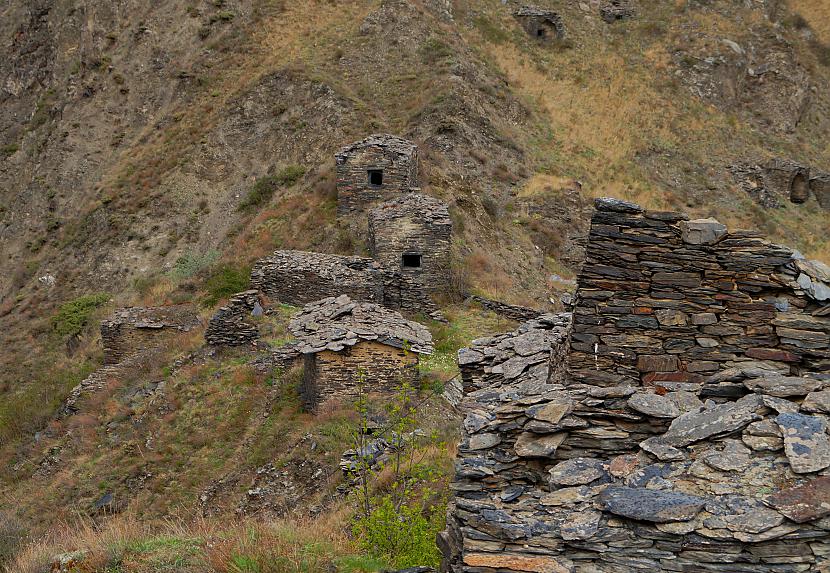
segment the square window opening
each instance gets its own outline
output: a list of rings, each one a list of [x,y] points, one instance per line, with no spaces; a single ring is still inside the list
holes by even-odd
[[[422,264],[422,256],[419,254],[403,254],[402,259],[402,268],[415,269],[421,268]]]
[[[536,34],[538,38],[544,38],[546,35],[546,30],[543,28],[538,28],[537,30],[537,34]]]
[[[374,186],[381,186],[383,183],[383,170],[368,170],[368,181],[369,185]]]

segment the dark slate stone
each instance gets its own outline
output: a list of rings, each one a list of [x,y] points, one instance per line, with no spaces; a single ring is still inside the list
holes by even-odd
[[[823,419],[813,416],[796,413],[783,413],[774,418],[781,430],[784,439],[785,453],[790,463],[792,470],[797,473],[807,473],[819,471],[830,466],[830,440],[826,433],[827,426]]]
[[[595,208],[600,211],[607,211],[627,213],[642,213],[643,211],[642,207],[633,203],[614,198],[606,197],[603,197],[595,199]]]
[[[624,487],[609,487],[599,495],[599,500],[605,510],[627,518],[660,523],[683,521],[688,521],[692,519],[699,513],[706,503],[704,498],[681,493]]]

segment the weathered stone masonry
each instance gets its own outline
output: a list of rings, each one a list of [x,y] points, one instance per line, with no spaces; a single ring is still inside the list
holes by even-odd
[[[376,134],[345,147],[335,155],[337,180],[337,213],[340,217],[352,214],[361,213],[374,204],[397,197],[418,187],[418,148],[413,143],[395,136],[386,134]]]
[[[529,35],[538,40],[545,42],[554,39],[563,39],[566,34],[564,25],[560,16],[555,12],[537,7],[533,6],[522,6],[515,12],[514,16]]]
[[[226,304],[219,308],[211,319],[205,332],[205,339],[207,343],[216,346],[240,346],[253,343],[260,338],[259,327],[250,319],[253,314],[261,315],[264,311],[259,291],[255,290],[248,290],[232,296]]]
[[[187,305],[161,307],[134,307],[118,309],[100,325],[105,364],[115,364],[136,353],[151,347],[159,347],[185,332],[199,326],[200,322],[193,308]]]
[[[569,344],[562,333],[551,341],[551,364],[565,362],[571,374],[546,366],[532,322],[513,334],[478,341],[458,354],[466,391],[460,407],[465,414],[448,529],[440,537],[448,571],[472,573],[624,573],[640,571],[748,573],[823,572],[830,568],[830,387],[823,335],[830,332],[822,267],[793,257],[791,252],[744,233],[730,233],[712,221],[692,222],[677,214],[651,213],[618,201],[599,200]],[[642,334],[626,326],[631,318],[652,317],[658,322],[641,324]],[[698,335],[685,329],[718,325],[726,330]],[[688,369],[692,362],[710,362],[711,370]],[[697,338],[714,338],[719,346],[699,346]],[[679,301],[679,306],[655,305],[653,301]],[[674,347],[673,338],[695,341]],[[599,336],[597,343],[580,335]],[[609,330],[588,332],[586,326]]]
[[[417,193],[410,193],[382,204],[369,212],[369,248],[373,258],[388,268],[410,276],[428,292],[445,291],[449,277],[452,225],[447,205],[440,200]]]

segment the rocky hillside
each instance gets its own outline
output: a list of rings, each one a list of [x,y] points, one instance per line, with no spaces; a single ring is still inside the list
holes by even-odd
[[[66,426],[43,435],[71,388],[101,361],[95,322],[114,306],[194,301],[209,315],[232,286],[243,286],[252,261],[279,247],[364,255],[365,239],[355,225],[335,220],[334,152],[371,132],[392,132],[420,145],[423,190],[448,202],[456,231],[452,262],[457,278],[455,289],[540,308],[564,288],[581,262],[592,197],[612,195],[655,209],[676,209],[718,218],[734,228],[753,227],[811,257],[830,262],[830,215],[810,193],[794,204],[768,168],[772,159],[796,163],[803,181],[830,172],[830,7],[812,0],[630,0],[618,19],[607,18],[604,0],[537,0],[560,15],[566,37],[545,43],[527,35],[513,16],[518,4],[504,0],[163,0],[9,0],[0,7],[0,340],[0,495],[16,501],[51,492],[20,512],[24,529],[44,527],[50,511],[96,500],[115,483],[136,485],[150,479],[141,448],[102,458],[95,453],[107,441],[107,422],[149,424],[182,409],[179,428],[147,427],[122,443],[143,443],[151,434],[167,445],[156,489],[144,490],[138,507],[162,516],[183,499],[189,503],[250,453],[256,418],[272,408],[274,398],[244,390],[264,381],[221,362],[193,362],[181,373],[174,362],[197,351],[197,339],[171,350],[128,384],[131,394],[90,406],[89,417],[71,421],[72,462],[53,472],[49,448],[65,446]],[[202,399],[213,416],[235,396],[226,386],[194,396],[188,382],[217,375],[257,404],[231,416],[222,430],[234,452],[219,453],[192,436],[187,456],[207,446],[195,476],[177,462],[182,436],[198,434]],[[506,330],[462,311],[452,326],[470,337],[486,330]],[[173,389],[162,404],[153,402],[146,386],[165,380]],[[86,487],[75,487],[78,471],[87,477]],[[168,479],[179,469],[186,484]],[[221,507],[232,512],[236,498]]]

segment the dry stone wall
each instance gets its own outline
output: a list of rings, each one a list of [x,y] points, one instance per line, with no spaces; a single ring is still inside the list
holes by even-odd
[[[439,538],[445,557],[444,569],[458,573],[552,572],[559,573],[625,573],[639,571],[749,573],[824,572],[830,567],[830,379],[821,335],[828,333],[824,287],[813,265],[747,234],[731,234],[713,222],[696,223],[676,214],[648,213],[631,204],[602,199],[594,218],[570,342],[563,335],[551,341],[551,361],[567,353],[564,369],[538,373],[540,348],[516,343],[520,332],[479,342],[458,354],[466,391],[459,407],[465,414],[448,528]],[[718,338],[719,346],[698,346],[692,327],[723,326],[701,338]],[[614,323],[644,316],[657,320],[632,328]],[[689,371],[693,360],[715,363],[711,370]],[[588,351],[584,335],[599,336],[596,352]],[[679,306],[654,306],[655,301],[681,301]],[[641,351],[649,368],[637,368]],[[638,347],[619,346],[628,340],[638,340]],[[707,315],[699,325],[691,322],[699,314]],[[585,327],[618,328],[589,332]],[[696,341],[674,346],[673,339]],[[663,337],[662,328],[679,329]],[[641,306],[653,312],[632,312]]]
[[[555,12],[534,6],[522,6],[516,11],[514,15],[524,30],[532,37],[542,41],[549,41],[553,39],[564,39],[566,33],[564,24],[561,17]]]
[[[512,320],[521,321],[527,321],[544,314],[544,312],[533,308],[509,304],[499,301],[486,298],[474,295],[469,298],[478,303],[485,309]]]
[[[369,246],[372,257],[388,268],[412,277],[427,292],[445,291],[449,277],[452,224],[447,205],[440,200],[417,193],[410,193],[382,204],[370,211],[368,220]],[[418,257],[418,267],[407,266],[404,256]]]
[[[830,268],[805,260],[788,248],[768,243],[752,232],[727,232],[726,227],[714,220],[688,221],[682,214],[648,212],[632,204],[610,200],[599,201],[590,232],[586,261],[579,276],[579,300],[574,311],[574,328],[568,366],[572,379],[596,385],[699,385],[709,374],[749,362],[763,362],[784,373],[830,370],[830,317],[826,316],[830,299]]]
[[[218,346],[241,346],[256,342],[260,337],[259,328],[250,318],[255,315],[262,315],[264,310],[258,290],[249,290],[237,294],[230,298],[227,304],[219,308],[209,322],[205,335],[206,342],[211,345]]]
[[[101,335],[104,352],[104,363],[108,365],[117,364],[132,355],[148,348],[161,346],[171,339],[200,326],[200,321],[194,309],[187,305],[162,307],[134,307],[118,309],[101,324]]]
[[[310,252],[285,250],[275,252],[271,255],[259,260],[252,269],[250,287],[261,291],[269,298],[286,304],[301,305],[328,297],[345,294],[359,301],[382,302],[384,297],[384,284],[385,278],[383,268],[372,259],[360,257],[352,257]]]
[[[337,182],[337,215],[341,217],[363,212],[374,204],[397,197],[418,187],[418,149],[413,143],[395,136],[386,134],[376,134],[346,147],[335,155]],[[373,177],[381,177],[380,184],[373,183]]]

